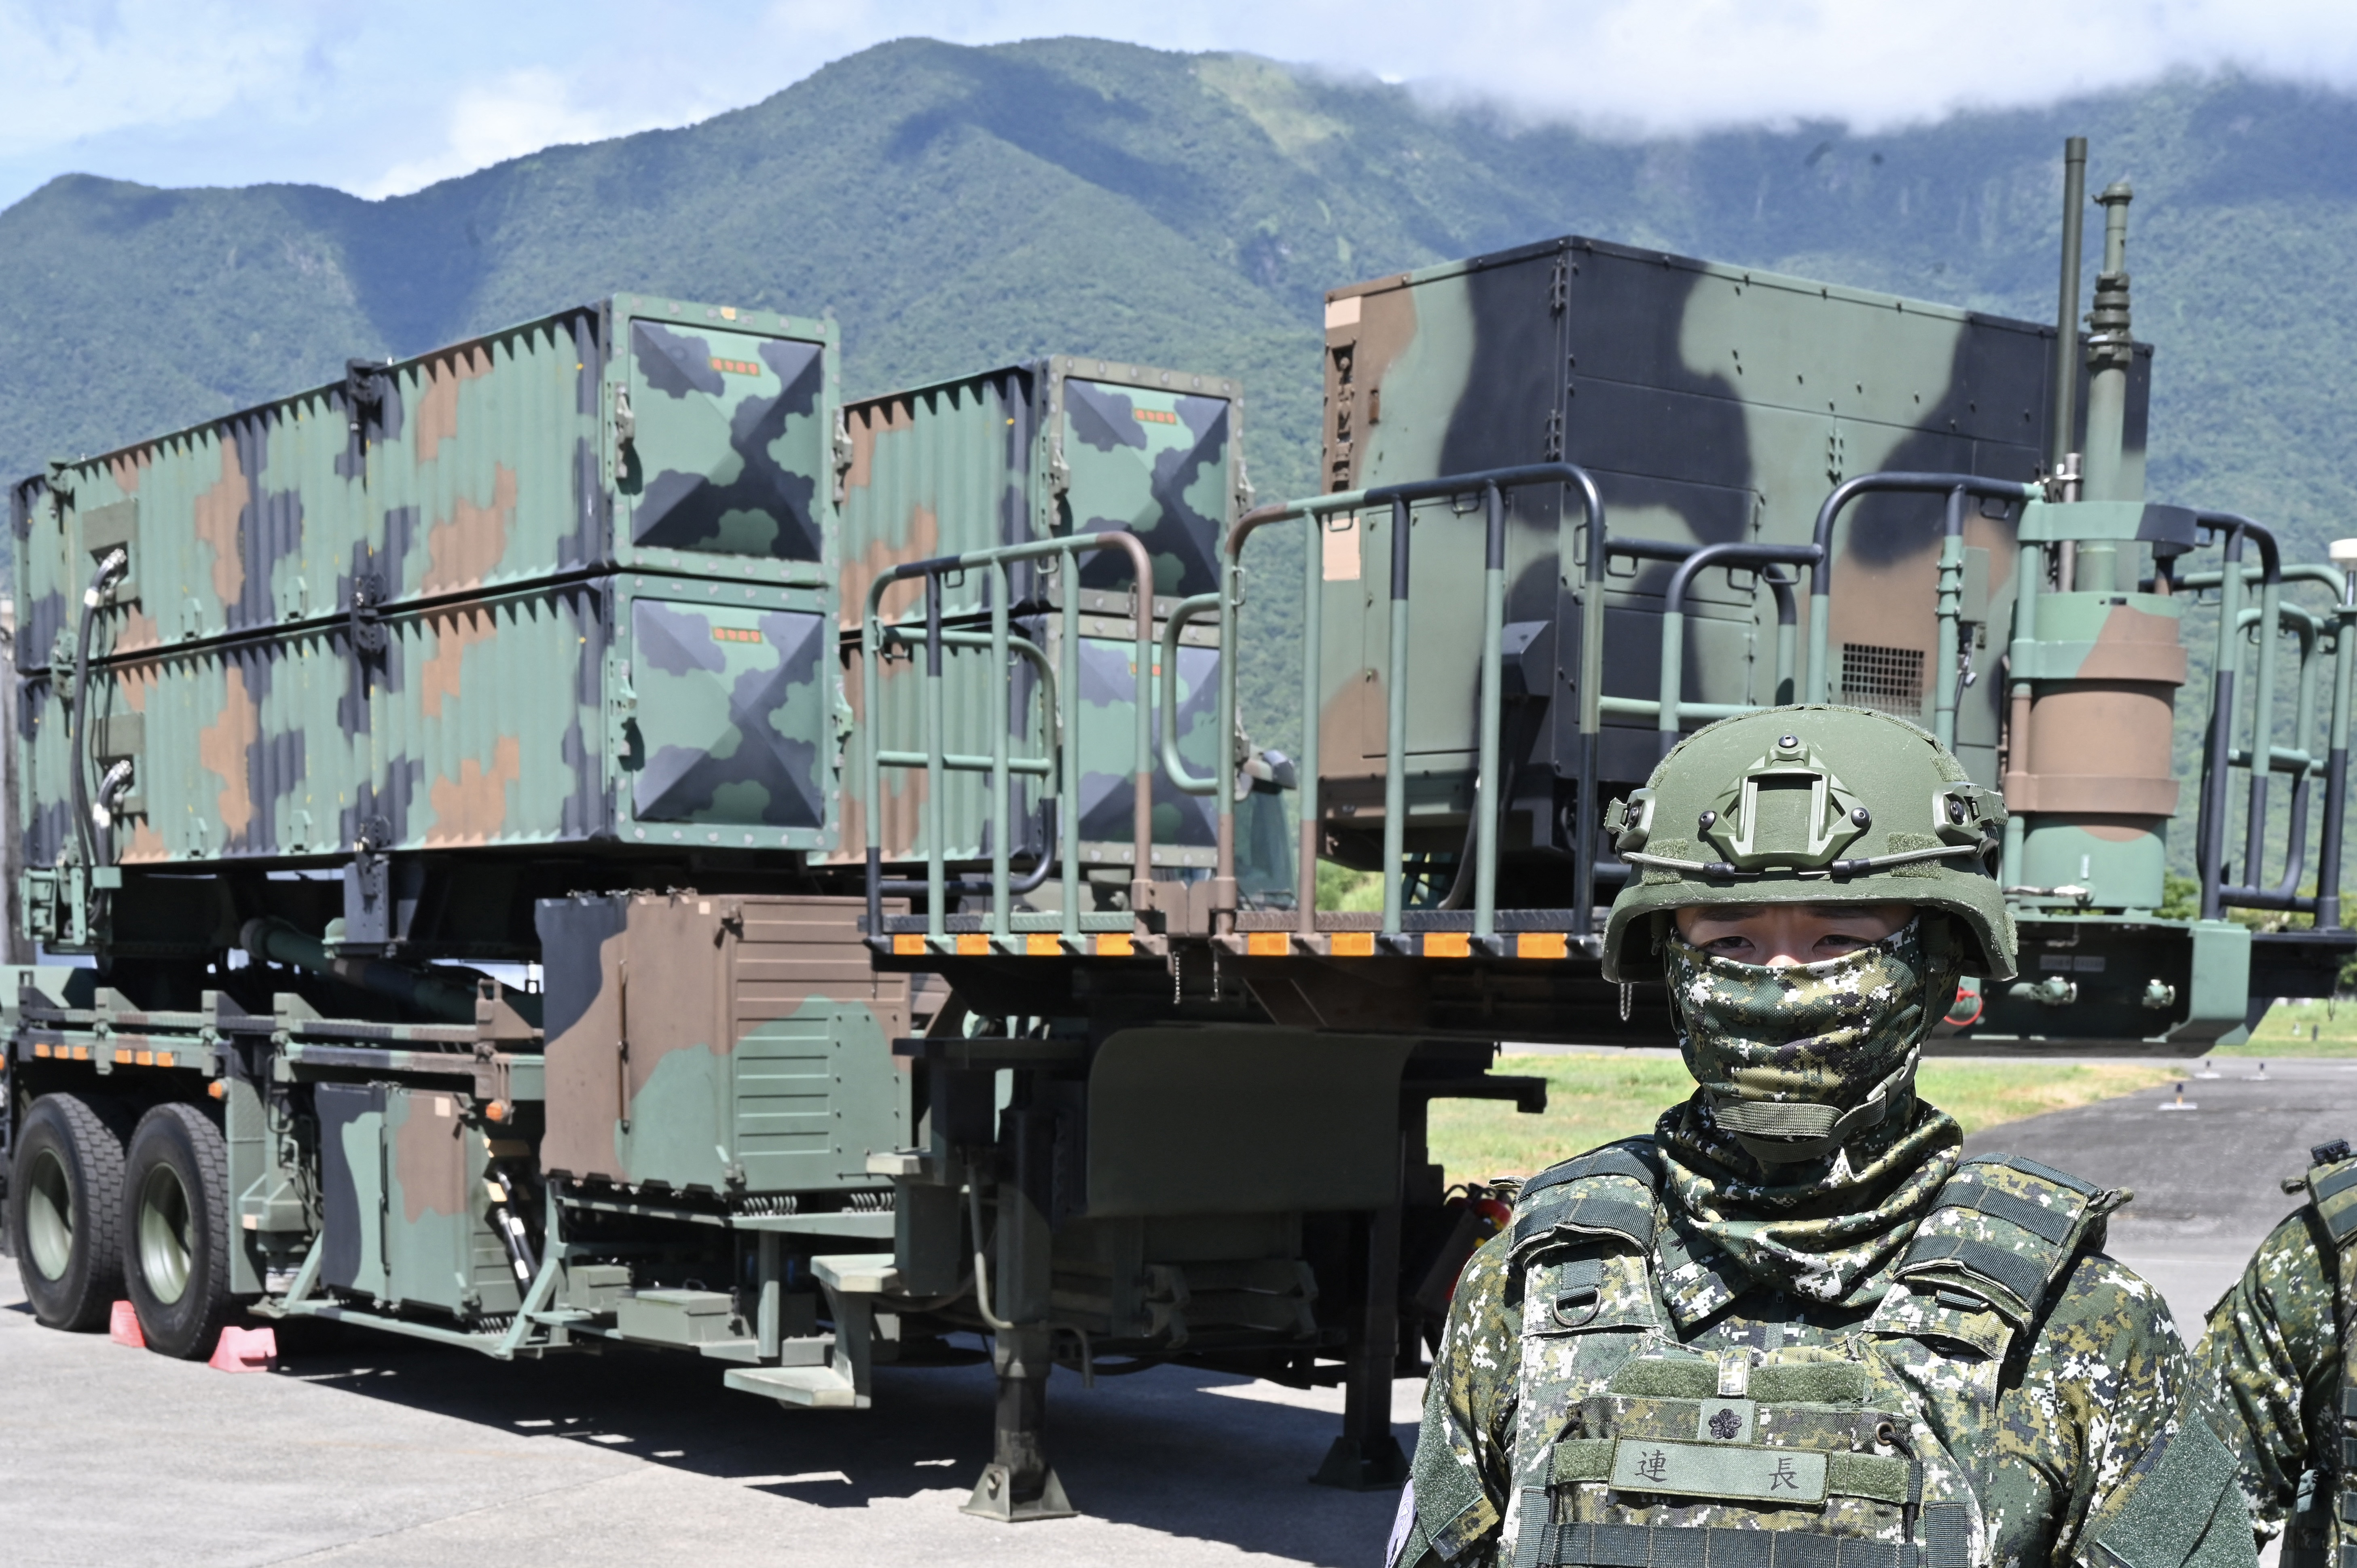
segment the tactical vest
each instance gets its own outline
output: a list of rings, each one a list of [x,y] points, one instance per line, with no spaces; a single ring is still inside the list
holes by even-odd
[[[2336,1334],[2341,1352],[2341,1375],[2331,1427],[2339,1447],[2318,1454],[2319,1466],[2304,1475],[2284,1541],[2280,1568],[2357,1568],[2357,1310],[2352,1310],[2352,1263],[2357,1263],[2357,1163],[2342,1143],[2338,1148],[2320,1144],[2314,1155],[2333,1156],[2309,1169],[2306,1187],[2337,1252],[2334,1283]]]
[[[1896,1283],[1867,1318],[1845,1331],[1765,1329],[1766,1345],[1707,1355],[1679,1342],[1655,1270],[1695,1267],[1674,1232],[1654,1227],[1662,1170],[1649,1140],[1601,1148],[1534,1178],[1518,1201],[1508,1268],[1522,1283],[1521,1363],[1513,1478],[1497,1563],[1515,1567],[1689,1565],[1695,1568],[1990,1568],[1993,1549],[1982,1503],[1991,1455],[1950,1452],[1927,1417],[1926,1390],[1978,1402],[1993,1432],[1999,1371],[2009,1348],[2039,1330],[2051,1293],[2083,1248],[2101,1243],[2111,1196],[2040,1164],[2004,1155],[1966,1161],[1947,1183],[1898,1266]]]

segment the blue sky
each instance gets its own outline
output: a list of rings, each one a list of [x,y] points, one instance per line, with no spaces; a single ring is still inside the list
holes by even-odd
[[[63,172],[90,172],[167,186],[315,181],[371,197],[400,193],[546,145],[688,123],[764,98],[834,59],[892,38],[919,35],[973,44],[1079,33],[1180,49],[1240,48],[1327,70],[1409,81],[1439,99],[1490,99],[1610,134],[1651,134],[1805,118],[1842,120],[1866,130],[1936,119],[1962,108],[2028,105],[2183,70],[2235,70],[2341,89],[2357,88],[2357,6],[2339,0],[1984,0],[1970,7],[1883,0],[1192,0],[1157,8],[1059,0],[680,0],[660,6],[534,0],[0,0],[0,207]]]

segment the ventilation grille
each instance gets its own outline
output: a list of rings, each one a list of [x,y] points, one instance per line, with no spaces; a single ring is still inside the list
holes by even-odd
[[[1921,714],[1924,653],[1920,650],[1845,642],[1842,649],[1841,695],[1844,703],[1916,719]]]

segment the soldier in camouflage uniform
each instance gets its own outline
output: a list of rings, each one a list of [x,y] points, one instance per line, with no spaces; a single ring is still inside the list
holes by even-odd
[[[1697,1094],[1664,1113],[1654,1131],[1558,1165],[1525,1185],[1512,1225],[1471,1260],[1455,1294],[1389,1559],[1394,1565],[1613,1564],[1632,1568],[2017,1568],[2034,1563],[2222,1568],[2255,1561],[2227,1453],[2192,1404],[2182,1344],[2158,1293],[2101,1251],[2106,1216],[2126,1198],[2020,1158],[1962,1159],[1959,1125],[1911,1090],[1921,1044],[1964,972],[2009,979],[2016,941],[1990,868],[2005,808],[1925,732],[1862,709],[1781,708],[1717,723],[1687,738],[1606,822],[1633,873],[1607,923],[1606,979],[1666,978]]]
[[[2283,1568],[2322,1568],[2357,1549],[2357,1502],[2346,1491],[2352,1478],[2345,1423],[2357,1415],[2357,1391],[2350,1383],[2345,1337],[2356,1318],[2347,1295],[2352,1275],[2347,1251],[2357,1242],[2357,1163],[2346,1140],[2312,1149],[2313,1167],[2298,1185],[2310,1198],[2266,1236],[2239,1281],[2212,1310],[2199,1359],[2229,1446],[2236,1451],[2241,1484],[2258,1537],[2271,1538],[2290,1525],[2281,1559]]]

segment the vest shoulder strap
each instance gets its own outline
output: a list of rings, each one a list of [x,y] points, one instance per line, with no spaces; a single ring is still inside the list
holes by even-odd
[[[1548,1169],[1527,1182],[1517,1196],[1508,1261],[1515,1267],[1545,1247],[1599,1234],[1621,1236],[1642,1249],[1651,1247],[1655,1229],[1654,1198],[1663,1179],[1660,1161],[1649,1135],[1601,1146]]]
[[[2102,1242],[2105,1216],[2122,1201],[2118,1196],[2035,1161],[2009,1155],[1990,1155],[1965,1161],[1944,1185],[1899,1265],[1898,1276],[1955,1283],[1985,1298],[2002,1316],[2018,1327],[2042,1317],[2050,1296],[2083,1249]]]
[[[2314,1165],[2307,1174],[2305,1184],[2320,1219],[2336,1246],[2346,1252],[2357,1239],[2357,1158],[2349,1157],[2345,1156]]]

